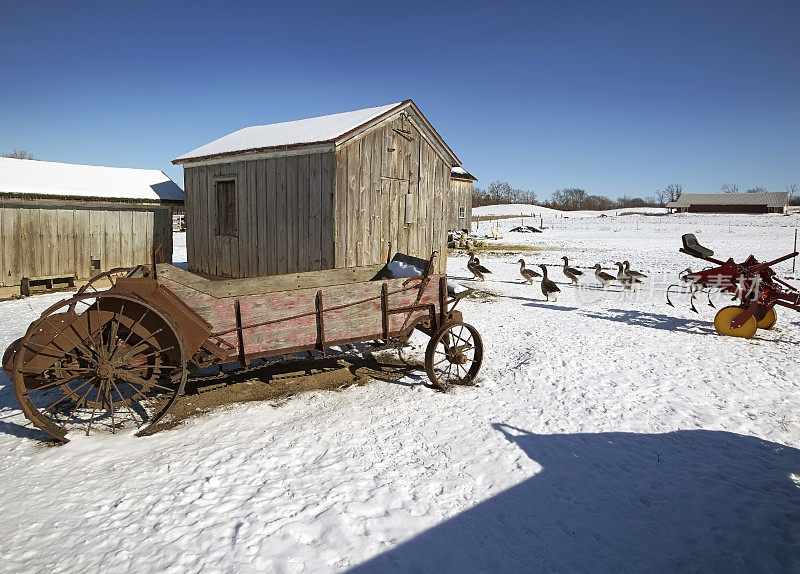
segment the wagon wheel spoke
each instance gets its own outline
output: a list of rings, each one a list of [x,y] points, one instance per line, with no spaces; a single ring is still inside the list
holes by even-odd
[[[138,422],[135,415],[133,411],[130,407],[129,402],[124,396],[117,386],[115,381],[112,380],[111,383],[117,391],[121,398],[121,404],[126,408],[132,419],[137,428],[141,428],[141,423]]]
[[[62,424],[60,428],[63,430],[66,426],[69,421],[75,413],[79,407],[81,407],[89,393],[91,392],[92,388],[90,385],[86,392],[81,399],[76,402],[75,406],[66,418]],[[90,381],[97,378],[93,377]]]

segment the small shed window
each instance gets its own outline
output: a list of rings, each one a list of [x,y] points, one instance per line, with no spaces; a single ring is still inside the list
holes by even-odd
[[[217,209],[216,226],[216,235],[229,236],[238,236],[238,224],[236,200],[236,180],[221,180],[216,182],[215,186],[216,190],[216,205]]]
[[[459,206],[458,217],[461,219],[466,217],[466,207],[464,206]]]

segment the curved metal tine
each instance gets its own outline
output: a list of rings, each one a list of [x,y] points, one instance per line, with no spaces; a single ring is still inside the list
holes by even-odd
[[[707,293],[708,305],[709,306],[713,308],[717,308],[715,306],[712,302],[710,296],[711,294],[710,289]]]
[[[691,311],[696,312],[694,313],[699,313],[696,308],[694,304],[694,296],[692,296],[692,298],[690,300],[690,307]]]
[[[669,296],[670,294],[670,289],[677,286],[678,285],[669,285],[666,291],[667,304],[672,307],[674,307],[674,305],[671,301]]]

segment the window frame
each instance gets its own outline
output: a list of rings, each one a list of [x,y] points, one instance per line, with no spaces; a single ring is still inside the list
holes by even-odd
[[[237,192],[238,186],[237,177],[234,175],[221,175],[214,177],[214,207],[215,211],[214,234],[218,237],[239,237],[238,204],[238,196]],[[227,229],[223,230],[221,227],[220,212],[220,201],[219,194],[220,190],[218,186],[221,183],[232,183],[233,201],[233,214],[227,218],[232,225],[232,229]]]
[[[459,206],[458,209],[458,218],[461,219],[465,219],[466,217],[466,206]]]

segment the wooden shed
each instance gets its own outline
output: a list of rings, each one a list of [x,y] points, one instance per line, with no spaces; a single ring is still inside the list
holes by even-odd
[[[149,262],[154,248],[161,244],[166,261],[172,261],[171,205],[183,204],[183,191],[161,171],[68,164],[42,161],[0,158],[0,240],[2,247],[0,266],[1,283],[3,287],[20,285],[24,278],[33,281],[88,279],[99,272],[122,266],[126,267]]]
[[[448,215],[448,230],[465,230],[469,232],[472,213],[472,202],[473,182],[478,180],[461,166],[452,167],[451,174],[451,190],[453,197],[453,203]]]
[[[187,252],[189,270],[217,276],[250,277],[372,265],[386,260],[388,252],[401,252],[427,259],[433,250],[438,250],[437,273],[445,270],[447,217],[455,205],[451,189],[451,169],[461,162],[411,100],[395,104],[308,119],[245,128],[178,157],[172,163],[183,164],[186,196]]]

